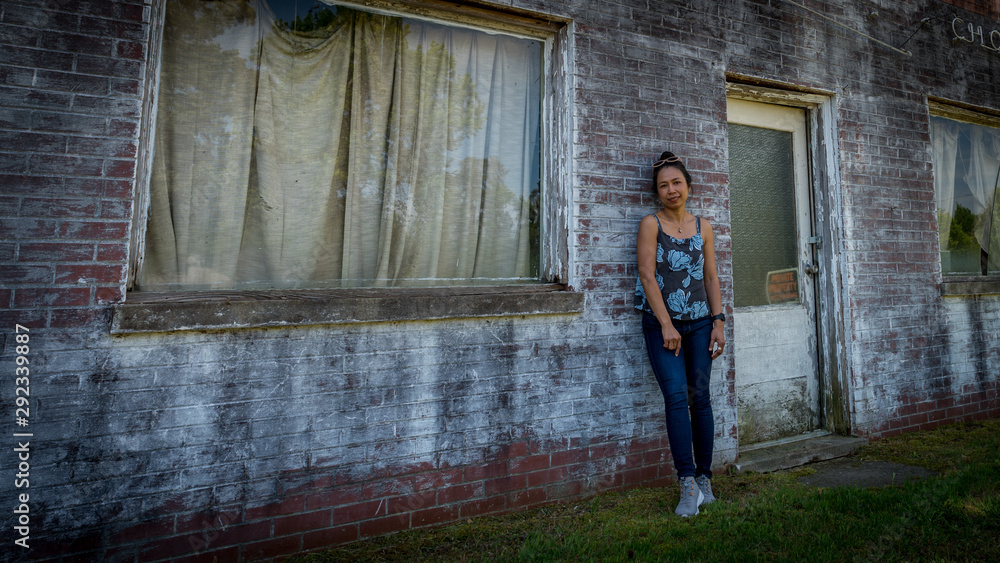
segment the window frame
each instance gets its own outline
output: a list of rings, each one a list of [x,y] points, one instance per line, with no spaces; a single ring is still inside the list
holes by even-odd
[[[1000,112],[988,108],[976,107],[945,99],[928,97],[927,102],[929,116],[939,117],[956,121],[995,128],[1000,128]],[[950,275],[939,269],[941,292],[943,296],[966,296],[1000,294],[1000,275]],[[935,219],[935,233],[940,232]],[[929,120],[928,121],[928,136],[930,135]],[[940,248],[938,261],[940,265]],[[937,208],[935,204],[935,217]]]
[[[437,0],[406,0],[399,2],[372,0],[337,2],[348,7],[539,39],[543,44],[541,124],[542,151],[541,158],[542,207],[539,244],[541,248],[539,283],[520,285],[452,286],[402,289],[389,288],[272,290],[184,291],[157,293],[133,290],[144,257],[156,115],[165,6],[167,0],[155,0],[151,7],[145,87],[143,95],[132,224],[129,245],[128,271],[123,301],[113,306],[112,333],[152,332],[276,326],[540,314],[582,313],[585,299],[572,289],[572,265],[569,241],[571,218],[572,60],[571,19],[474,3],[458,4]],[[423,314],[407,305],[419,302],[425,309]],[[207,311],[191,318],[188,309]],[[308,308],[319,312],[312,314],[302,313]],[[247,306],[257,312],[248,315]]]

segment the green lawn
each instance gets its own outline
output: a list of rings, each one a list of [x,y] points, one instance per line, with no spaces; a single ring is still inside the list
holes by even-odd
[[[1000,561],[1000,419],[949,426],[882,440],[866,445],[855,457],[862,460],[890,461],[926,467],[939,475],[887,488],[813,488],[798,484],[798,477],[813,471],[808,467],[771,474],[719,475],[712,481],[719,502],[702,508],[702,514],[689,520],[674,516],[677,489],[637,489],[544,508],[367,540],[296,560],[302,562],[345,561],[811,561]]]

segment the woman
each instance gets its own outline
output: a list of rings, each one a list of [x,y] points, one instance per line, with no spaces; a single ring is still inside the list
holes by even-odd
[[[668,438],[681,488],[681,499],[674,513],[685,518],[699,514],[699,506],[715,500],[711,487],[711,467],[714,442],[714,424],[709,387],[712,360],[721,355],[725,342],[720,288],[715,259],[713,230],[709,222],[688,212],[685,206],[691,191],[691,177],[681,160],[670,152],[664,152],[653,166],[654,191],[663,209],[644,217],[640,224],[637,244],[639,280],[636,291],[636,308],[642,311],[642,324],[649,358],[665,401]]]

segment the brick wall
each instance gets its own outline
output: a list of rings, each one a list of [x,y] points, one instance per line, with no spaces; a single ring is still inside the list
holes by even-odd
[[[953,9],[932,3],[919,7],[910,17],[894,17],[892,23],[911,34],[922,17],[936,17],[913,36],[925,40],[906,44],[914,56],[893,63],[886,57],[863,57],[859,62],[874,75],[843,83],[846,90],[855,94],[841,104],[841,116],[845,122],[840,139],[848,235],[846,259],[851,316],[854,418],[853,429],[857,434],[877,436],[919,429],[968,416],[996,416],[997,378],[984,376],[983,368],[997,365],[998,355],[986,350],[997,345],[997,297],[942,298],[938,283],[940,270],[933,179],[929,158],[927,95],[997,109],[997,95],[985,82],[968,79],[972,75],[1000,71],[1000,57],[968,44],[951,43]],[[869,28],[872,33],[892,29],[885,10]],[[996,27],[996,22],[961,14],[978,25]],[[969,314],[972,309],[991,312],[984,314]],[[969,342],[969,330],[977,334]],[[958,336],[962,344],[950,342]]]
[[[959,8],[988,18],[996,21],[1000,21],[1000,3],[996,0],[945,0],[947,3]]]
[[[150,10],[144,1],[6,0],[0,5],[0,303],[2,366],[13,366],[15,323],[31,328],[31,550],[4,551],[8,559],[183,560],[189,556],[261,559],[389,532],[572,499],[604,490],[670,484],[674,476],[663,430],[661,398],[650,375],[630,299],[635,286],[634,234],[641,216],[655,210],[647,176],[649,162],[666,147],[685,156],[696,183],[692,204],[715,223],[725,302],[731,305],[724,73],[833,93],[837,131],[834,150],[842,240],[832,242],[842,272],[846,420],[855,434],[879,436],[967,418],[999,415],[1000,297],[941,297],[926,95],[999,110],[1000,56],[951,40],[950,6],[941,2],[809,2],[809,6],[874,37],[914,51],[908,58],[780,0],[668,3],[651,12],[645,2],[514,1],[516,7],[571,18],[574,49],[572,221],[573,286],[587,295],[585,314],[109,336],[111,304],[122,301],[132,210]],[[727,354],[715,364],[716,460],[720,470],[737,457],[734,359]],[[2,420],[14,420],[14,382],[8,367],[0,385]],[[12,479],[2,479],[0,496],[14,498]],[[11,542],[12,516],[6,516],[4,542]],[[920,19],[940,16],[917,30]]]
[[[84,325],[98,318],[100,305],[120,299],[129,223],[137,142],[136,138],[146,31],[141,3],[90,3],[83,7],[74,2],[54,2],[46,10],[31,3],[5,2],[3,9],[2,108],[0,112],[0,145],[2,152],[3,192],[2,245],[4,303],[24,311],[3,313],[5,326],[14,321],[33,327],[64,328]]]

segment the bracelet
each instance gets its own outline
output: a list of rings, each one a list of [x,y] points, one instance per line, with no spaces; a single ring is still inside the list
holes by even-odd
[[[726,318],[724,314],[720,312],[720,314],[715,315],[712,317],[712,321],[720,320],[724,322]]]

